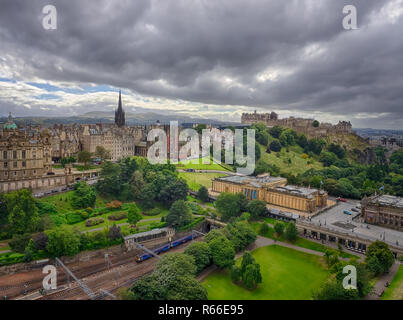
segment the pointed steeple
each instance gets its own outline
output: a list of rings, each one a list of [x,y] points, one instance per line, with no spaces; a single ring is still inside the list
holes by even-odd
[[[115,112],[115,123],[118,127],[122,127],[125,126],[125,113],[123,110],[121,96],[121,90],[119,90],[119,96],[118,107],[116,111]]]

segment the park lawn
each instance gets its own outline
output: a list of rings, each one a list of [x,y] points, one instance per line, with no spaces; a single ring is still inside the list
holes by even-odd
[[[203,173],[183,172],[179,172],[179,177],[183,178],[187,183],[190,189],[194,191],[198,191],[202,185],[203,186],[204,186],[208,189],[212,187],[212,180],[218,177],[222,177],[227,175],[219,173]]]
[[[313,163],[308,165],[308,159],[304,159],[301,157],[303,153],[302,148],[295,146],[289,147],[289,152],[286,152],[286,148],[282,148],[280,152],[279,151],[280,156],[278,157],[276,152],[267,153],[266,150],[267,147],[260,145],[259,144],[261,152],[261,161],[271,165],[275,165],[280,168],[280,172],[283,173],[301,174],[312,168],[316,170],[319,170],[323,168],[322,163],[313,159]],[[291,159],[291,163],[288,162],[288,159]]]
[[[218,163],[214,161],[212,157],[210,157],[210,164],[204,164],[203,161],[209,158],[207,156],[202,158],[191,160],[184,160],[174,164],[177,166],[177,169],[182,169],[187,170],[185,169],[205,170],[209,170],[228,171],[233,171],[231,167],[227,165]],[[193,161],[197,163],[192,163]]]
[[[260,266],[263,281],[257,288],[251,291],[240,285],[235,284],[231,281],[230,276],[228,271],[218,271],[214,272],[207,277],[203,283],[208,292],[208,298],[211,300],[296,300],[311,300],[312,291],[318,289],[331,274],[327,271],[321,258],[316,256],[288,248],[275,245],[255,249],[252,254]],[[239,258],[236,263],[241,263]]]
[[[387,287],[383,295],[382,296],[382,300],[403,300],[403,265],[400,265],[399,269],[389,286],[390,287]]]
[[[40,202],[44,202],[53,204],[56,208],[58,212],[62,213],[66,213],[71,212],[76,210],[72,208],[72,207],[70,203],[71,197],[74,191],[69,191],[64,193],[52,195],[39,199]],[[97,194],[95,205],[96,208],[103,207],[105,207],[109,200]]]
[[[336,249],[332,248],[308,239],[298,236],[296,241],[291,244],[304,248],[320,252],[325,252],[326,249],[334,250],[338,251]],[[279,241],[286,242],[291,243],[285,239],[283,235],[279,237],[276,234],[273,228],[269,227],[267,232],[263,235],[260,231],[261,224],[257,222],[252,222],[254,223],[250,223],[251,227],[255,230],[255,232],[264,237],[270,238],[271,239],[275,239]],[[340,252],[340,257],[349,259],[350,258],[354,258],[355,256],[347,252]],[[287,223],[282,222],[285,224]],[[271,218],[266,218],[269,219]]]

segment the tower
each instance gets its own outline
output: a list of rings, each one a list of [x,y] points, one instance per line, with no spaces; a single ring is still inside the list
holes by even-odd
[[[119,96],[118,107],[116,111],[115,109],[115,123],[118,127],[122,127],[125,126],[125,112],[123,111],[121,97],[121,91],[119,91]]]

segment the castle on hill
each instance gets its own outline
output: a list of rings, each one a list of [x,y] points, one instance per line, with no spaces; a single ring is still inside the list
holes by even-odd
[[[317,127],[314,124],[315,120],[311,119],[299,118],[291,117],[279,119],[278,114],[274,112],[268,113],[257,113],[256,111],[253,113],[243,113],[241,119],[241,124],[249,124],[264,123],[267,127],[280,126],[290,128],[298,132],[306,135],[312,137],[325,137],[331,134],[349,134],[353,132],[351,123],[346,121],[340,121],[335,126],[330,123],[319,123]]]

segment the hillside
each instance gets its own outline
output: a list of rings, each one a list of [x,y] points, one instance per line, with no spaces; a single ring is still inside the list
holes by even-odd
[[[261,159],[259,160],[269,165],[275,165],[279,168],[281,173],[291,173],[295,175],[298,174],[303,173],[312,168],[316,170],[322,169],[323,167],[322,163],[312,158],[304,159],[302,156],[304,153],[301,147],[297,146],[292,146],[288,148],[290,152],[287,152],[287,148],[283,147],[280,152],[276,152],[266,153],[266,147],[259,145],[261,152]]]

